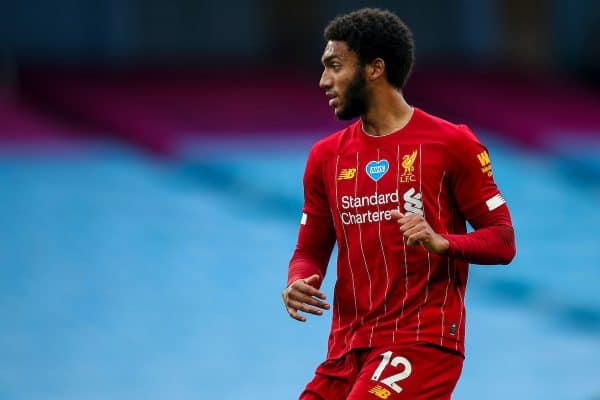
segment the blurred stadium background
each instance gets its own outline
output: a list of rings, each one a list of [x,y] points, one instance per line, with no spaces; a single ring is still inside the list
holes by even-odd
[[[472,267],[468,293],[469,331],[465,369],[455,399],[600,400],[600,62],[600,2],[593,0],[422,0],[418,1],[146,0],[22,0],[0,4],[0,400],[73,399],[294,399],[325,355],[329,316],[299,324],[286,315],[279,299],[295,242],[302,201],[301,177],[310,144],[339,127],[318,87],[323,26],[335,15],[366,5],[393,9],[414,29],[418,64],[405,94],[411,103],[456,122],[469,123],[489,147],[498,182],[510,204],[517,232],[518,256],[509,268]],[[331,268],[324,287],[330,296],[336,269]]]

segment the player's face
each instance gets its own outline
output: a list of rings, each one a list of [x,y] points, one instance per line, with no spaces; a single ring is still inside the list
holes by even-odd
[[[337,41],[329,41],[326,46],[322,58],[324,69],[319,85],[325,91],[328,98],[330,107],[333,107],[336,117],[343,120],[351,119],[360,116],[366,112],[367,102],[364,73],[357,56],[353,51],[349,50],[345,42]]]

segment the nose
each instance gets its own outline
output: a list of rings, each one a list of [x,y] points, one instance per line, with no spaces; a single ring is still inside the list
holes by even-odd
[[[319,87],[322,89],[328,89],[332,87],[332,82],[331,78],[327,72],[328,71],[324,70],[321,76],[319,83]]]

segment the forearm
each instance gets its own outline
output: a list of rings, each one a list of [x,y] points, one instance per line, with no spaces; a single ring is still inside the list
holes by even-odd
[[[323,278],[325,274],[326,262],[325,264],[317,258],[306,255],[301,252],[295,251],[289,264],[287,286],[288,286],[297,280],[306,278],[312,275],[316,274]]]
[[[452,257],[460,258],[470,263],[487,265],[502,264],[506,265],[511,262],[515,255],[516,251],[513,226],[501,225],[482,228],[467,234],[446,234],[442,235],[449,241],[449,247],[447,254]]]
[[[507,207],[503,206],[491,212],[480,216],[470,221],[476,231],[466,234],[447,234],[441,235],[449,241],[449,247],[447,254],[453,257],[460,258],[470,263],[487,265],[502,264],[507,264],[511,262],[514,257],[516,252],[515,237],[510,214]]]
[[[319,221],[317,218],[311,218],[316,222],[300,226],[297,245],[289,264],[287,286],[299,279],[303,279],[315,274],[319,275],[322,279],[325,275],[326,270],[335,241],[335,232],[329,222],[324,220]]]

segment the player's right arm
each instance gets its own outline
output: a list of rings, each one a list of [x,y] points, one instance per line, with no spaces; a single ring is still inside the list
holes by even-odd
[[[316,315],[322,315],[322,310],[327,310],[330,306],[325,302],[326,296],[319,289],[326,272],[327,265],[336,239],[335,232],[326,193],[321,166],[321,162],[315,145],[309,154],[304,176],[304,202],[303,213],[296,248],[289,264],[287,287],[282,293],[283,301],[290,316],[299,321],[306,322],[306,317],[298,313],[301,312]]]

